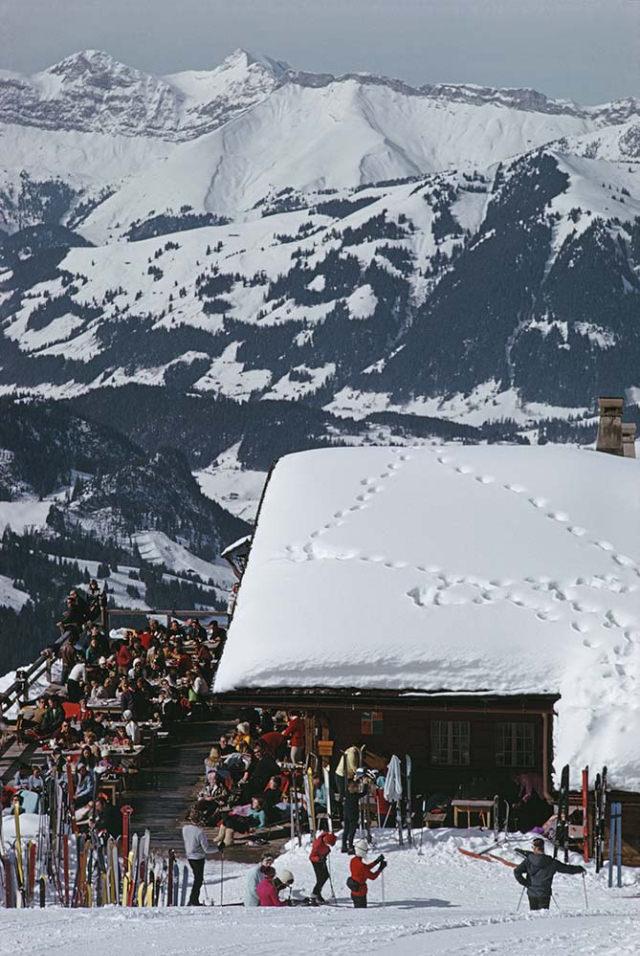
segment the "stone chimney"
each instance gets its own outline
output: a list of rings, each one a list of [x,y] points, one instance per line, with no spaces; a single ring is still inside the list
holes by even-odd
[[[623,456],[622,425],[622,411],[624,403],[624,398],[599,398],[598,402],[600,415],[596,447],[596,451]]]
[[[623,453],[624,457],[632,458],[636,458],[635,447],[636,424],[632,423],[622,423],[622,439]]]

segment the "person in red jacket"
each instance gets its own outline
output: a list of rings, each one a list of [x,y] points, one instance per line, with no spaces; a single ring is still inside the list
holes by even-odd
[[[329,879],[329,875],[327,861],[332,848],[336,843],[336,838],[335,834],[323,829],[318,835],[312,845],[311,852],[309,858],[312,864],[316,878],[316,882],[312,892],[312,899],[320,903],[324,902],[322,895],[322,888]]]
[[[293,709],[290,713],[290,718],[286,728],[283,733],[283,737],[289,740],[291,747],[291,760],[293,764],[302,763],[304,759],[305,743],[305,728],[303,719],[300,716],[300,712]]]
[[[116,659],[118,666],[119,673],[126,675],[133,661],[133,656],[129,645],[123,640],[116,653]]]
[[[367,908],[367,881],[376,879],[386,867],[387,863],[382,854],[370,864],[363,862],[368,850],[367,840],[357,840],[354,845],[355,854],[350,861],[351,882],[358,884],[356,889],[353,885],[348,884],[351,891],[351,897],[355,908]],[[375,865],[379,866],[377,871],[373,872]]]

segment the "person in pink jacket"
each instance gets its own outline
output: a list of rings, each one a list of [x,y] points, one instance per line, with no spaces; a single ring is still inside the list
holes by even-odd
[[[290,887],[293,883],[293,875],[287,870],[282,871],[276,886],[276,876],[274,868],[270,867],[264,870],[264,877],[257,887],[257,893],[261,907],[266,906],[282,906],[289,905],[290,901],[282,902],[279,897],[279,887]]]
[[[260,907],[273,906],[283,906],[284,904],[279,898],[277,889],[274,883],[275,870],[272,866],[264,869],[264,874],[263,878],[258,885],[256,890],[259,900]]]

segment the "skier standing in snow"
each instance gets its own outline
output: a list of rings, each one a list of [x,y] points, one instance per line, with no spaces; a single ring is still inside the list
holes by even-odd
[[[538,837],[533,840],[533,849],[514,871],[514,876],[518,883],[527,889],[530,910],[548,909],[550,905],[553,878],[556,873],[581,874],[586,872],[584,866],[564,864],[544,853],[544,840]]]
[[[189,810],[182,831],[186,857],[193,873],[194,880],[191,890],[189,901],[189,906],[198,906],[202,905],[199,898],[204,876],[204,867],[206,855],[215,851],[209,846],[206,834],[202,828],[199,814],[193,810]]]
[[[313,900],[320,903],[324,902],[322,895],[322,890],[325,884],[329,879],[329,875],[327,861],[332,848],[336,842],[336,838],[335,834],[324,829],[322,829],[314,841],[311,850],[309,858],[312,864],[316,878],[316,882],[311,894]]]
[[[371,864],[367,864],[364,860],[368,851],[367,840],[361,839],[354,844],[355,855],[350,862],[350,876],[346,883],[351,892],[351,897],[355,908],[367,908],[367,881],[376,879],[388,865],[382,854],[374,860]],[[374,872],[376,865],[378,869]]]

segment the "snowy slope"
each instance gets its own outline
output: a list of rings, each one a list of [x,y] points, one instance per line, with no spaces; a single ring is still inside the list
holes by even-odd
[[[143,560],[151,564],[160,565],[179,574],[192,573],[200,578],[204,582],[211,581],[225,590],[229,590],[235,579],[232,571],[226,562],[208,562],[195,555],[160,531],[142,531],[135,534],[131,537]]]
[[[529,374],[515,361],[514,343],[533,333],[558,356],[567,340],[571,311],[556,322],[543,296],[546,280],[574,282],[567,247],[579,247],[585,236],[590,257],[599,256],[594,228],[602,220],[601,236],[620,249],[632,249],[633,221],[640,213],[636,174],[625,165],[549,151],[519,159],[503,173],[505,196],[520,188],[526,197],[505,208],[500,191],[490,191],[495,169],[463,173],[433,174],[415,182],[339,192],[329,200],[315,192],[300,200],[302,209],[135,242],[71,249],[60,265],[60,277],[37,283],[7,317],[2,331],[25,355],[57,361],[39,364],[46,371],[61,366],[57,382],[27,383],[37,393],[58,396],[128,381],[160,385],[179,372],[198,391],[214,391],[242,400],[255,396],[296,399],[330,388],[325,404],[333,411],[356,416],[384,409],[465,419],[472,424],[508,416],[520,421],[590,412],[591,400],[546,399],[544,387],[524,402],[516,382],[502,381],[506,341],[496,331],[495,362],[489,373],[476,371],[473,362],[452,361],[465,380],[443,395],[443,387],[412,382],[413,371],[393,371],[411,352],[433,352],[433,343],[418,342],[401,355],[418,310],[426,311],[441,279],[461,267],[470,305],[478,309],[477,288],[505,260],[502,247],[489,262],[465,272],[460,250],[471,256],[496,233],[488,217],[512,223],[522,202],[537,196],[533,171],[544,159],[560,181],[540,210],[533,208],[527,221],[538,227],[544,272],[524,298],[538,297],[536,311],[519,323],[510,299],[505,306],[511,377]],[[617,352],[601,355],[622,342],[636,349],[635,332],[609,296],[610,319],[598,305],[585,304],[585,317],[571,330],[577,345],[588,350],[583,363],[616,362]],[[470,325],[456,332],[454,323],[436,323],[440,348],[454,356],[461,340],[487,344],[481,316],[463,307],[456,307],[456,322],[468,319]],[[137,356],[122,332],[136,332],[142,320],[159,339],[165,329],[176,333],[155,350],[146,343]],[[614,275],[598,281],[619,283],[620,305],[633,309],[627,292],[637,280],[621,258]],[[290,323],[291,332],[275,362],[262,344],[269,327]],[[350,256],[360,266],[346,282],[336,275],[336,266]],[[329,331],[335,312],[345,317],[338,335]],[[355,320],[376,331],[361,334],[348,328]],[[450,216],[449,234],[439,235],[441,221]],[[574,303],[585,282],[576,273]],[[50,323],[39,319],[41,311],[54,309]],[[588,393],[591,379],[581,375],[581,388]],[[188,188],[200,189],[195,171]],[[563,339],[556,346],[550,332],[556,330]],[[637,385],[617,378],[617,388]],[[609,371],[598,376],[613,381],[616,374]],[[222,292],[206,292],[212,281]],[[5,285],[10,289],[13,276],[5,273]],[[428,318],[424,332],[435,326]]]
[[[153,164],[94,212],[83,226],[83,233],[94,240],[107,237],[128,221],[148,218],[152,209],[157,212],[189,203],[196,210],[234,215],[251,210],[259,201],[288,187],[300,190],[352,188],[367,183],[419,175],[448,168],[483,167],[563,136],[586,132],[590,125],[586,118],[512,110],[491,104],[444,103],[436,99],[399,92],[390,87],[349,79],[317,88],[288,84],[274,91],[267,99],[215,132],[177,148],[168,161]]]
[[[97,51],[85,51],[31,78],[0,73],[0,227],[12,231],[36,223],[64,223],[98,246],[64,252],[64,236],[49,240],[58,252],[41,268],[46,239],[27,236],[17,252],[0,243],[0,328],[8,354],[0,373],[0,391],[23,388],[50,397],[68,397],[101,386],[134,382],[221,394],[243,401],[256,398],[316,402],[345,416],[385,410],[463,418],[472,424],[508,417],[524,424],[547,417],[589,416],[600,388],[636,394],[640,349],[636,318],[640,278],[635,221],[640,213],[637,100],[631,99],[586,109],[527,90],[435,84],[414,88],[391,78],[353,74],[338,77],[297,72],[274,60],[237,51],[215,69],[154,78]]]
[[[234,956],[239,952],[293,956],[300,953],[301,940],[312,940],[313,952],[349,956],[355,951],[384,956],[477,956],[481,953],[496,956],[543,951],[556,956],[569,951],[576,956],[635,956],[640,946],[635,872],[625,869],[623,889],[606,890],[606,870],[597,877],[591,865],[586,879],[589,907],[587,911],[581,878],[558,875],[553,886],[558,906],[545,913],[529,914],[525,902],[518,911],[519,889],[508,866],[471,860],[458,853],[458,847],[478,850],[488,845],[487,836],[476,831],[424,831],[423,855],[414,848],[399,848],[393,837],[376,831],[375,853],[383,851],[389,863],[382,880],[371,883],[367,913],[354,912],[345,886],[349,858],[333,851],[330,864],[339,906],[244,909],[240,906],[220,907],[221,867],[216,856],[205,865],[206,894],[215,907],[141,910],[107,907],[90,912],[57,908],[3,911],[3,938],[11,952],[19,948],[27,934],[34,951],[56,947],[70,956],[83,956],[88,947],[95,956],[110,956],[115,949],[131,952],[150,950],[169,956],[210,951],[213,937],[218,956]],[[288,869],[295,875],[294,899],[301,899],[312,889],[313,877],[306,841],[302,847],[282,853],[275,862],[277,872]],[[249,866],[224,861],[224,903],[242,902]],[[25,833],[36,832],[37,817],[25,821]]]
[[[617,785],[640,789],[640,768],[633,729],[639,720],[636,687],[640,674],[640,506],[637,462],[564,447],[446,446],[416,449],[344,449],[288,455],[277,464],[268,486],[230,634],[215,682],[218,693],[246,687],[319,686],[510,694],[559,693],[556,748],[557,766],[609,763]],[[296,635],[296,666],[292,668],[287,635]],[[329,594],[333,628],[324,626]]]
[[[12,580],[4,575],[0,575],[0,606],[5,606],[17,611],[21,610],[25,603],[30,600],[30,595],[26,592],[19,589],[14,586]]]
[[[11,227],[26,216],[19,210],[22,169],[37,183],[59,181],[81,192],[72,205],[81,204],[82,213],[110,192],[124,189],[119,200],[115,196],[89,227],[93,235],[107,236],[109,226],[125,231],[130,221],[191,205],[198,211],[238,213],[284,188],[342,188],[453,167],[483,166],[559,138],[581,146],[580,136],[598,134],[611,125],[637,122],[638,108],[635,100],[585,109],[568,102],[551,100],[532,90],[508,90],[439,84],[414,88],[390,78],[364,74],[317,75],[295,71],[277,60],[237,50],[215,69],[155,77],[119,62],[103,51],[84,50],[31,77],[0,70],[0,183],[5,191],[2,213]]]

